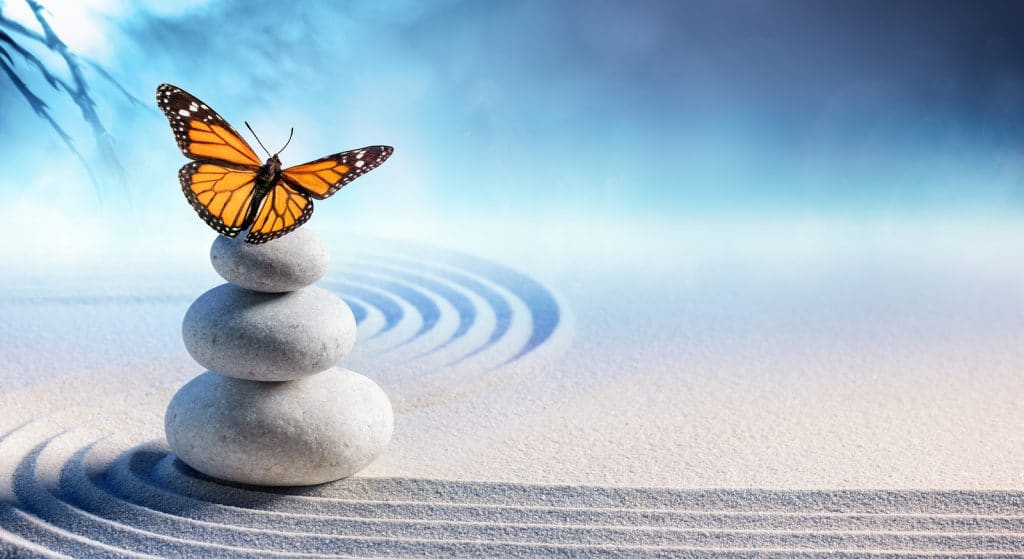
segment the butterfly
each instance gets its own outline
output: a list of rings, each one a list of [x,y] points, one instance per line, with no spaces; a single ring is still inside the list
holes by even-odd
[[[393,147],[381,145],[370,146],[329,155],[307,163],[283,168],[277,153],[273,154],[264,162],[226,120],[207,105],[189,93],[171,84],[161,84],[156,91],[157,103],[168,119],[178,145],[184,155],[193,161],[180,168],[179,177],[185,197],[203,220],[220,234],[231,237],[247,230],[246,243],[260,244],[287,234],[308,221],[313,211],[312,199],[326,199],[353,180],[382,164],[393,152]]]

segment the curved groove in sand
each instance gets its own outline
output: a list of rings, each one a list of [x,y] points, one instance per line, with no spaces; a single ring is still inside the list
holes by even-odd
[[[1007,492],[687,491],[551,486],[399,479],[358,479],[310,488],[265,489],[217,484],[173,458],[159,441],[120,449],[133,438],[127,431],[89,439],[87,430],[70,429],[46,436],[26,453],[13,472],[14,501],[4,501],[0,517],[6,531],[58,553],[77,555],[86,549],[105,556],[168,556],[241,557],[366,555],[522,556],[556,554],[588,556],[618,556],[634,554],[813,555],[832,553],[841,556],[897,550],[896,555],[1010,555],[1024,546],[1024,516],[1003,514],[1020,510],[1024,494]],[[62,464],[56,475],[39,465],[44,455],[47,463]]]
[[[530,311],[533,328],[530,338],[519,353],[509,359],[509,361],[517,359],[543,343],[553,335],[560,321],[561,314],[559,306],[554,296],[539,282],[515,269],[474,255],[439,250],[434,247],[419,245],[419,252],[430,255],[431,261],[425,265],[409,259],[395,258],[388,259],[399,264],[421,266],[440,275],[454,274],[453,280],[466,280],[471,278],[459,277],[458,271],[463,271],[492,281],[500,287],[509,291],[518,299],[531,303],[528,307]],[[437,267],[438,262],[449,270]]]
[[[378,336],[395,328],[405,315],[401,308],[390,295],[375,289],[369,289],[347,284],[343,285],[328,281],[323,281],[319,285],[336,293],[344,299],[351,297],[356,298],[361,301],[381,312],[385,320],[384,326],[373,336]]]
[[[508,330],[511,323],[511,311],[505,298],[482,282],[463,274],[442,272],[438,274],[436,268],[421,264],[406,264],[404,269],[401,264],[389,262],[372,261],[358,263],[359,267],[380,276],[392,276],[414,285],[420,285],[444,299],[454,308],[458,316],[458,325],[454,332],[437,346],[427,353],[432,353],[444,348],[466,335],[473,324],[479,311],[471,297],[467,296],[467,292],[474,294],[484,301],[493,311],[498,318],[494,328],[486,343],[474,351],[478,352],[501,339]]]
[[[440,320],[441,311],[435,302],[416,287],[392,280],[360,273],[350,273],[346,275],[358,283],[374,285],[402,299],[411,305],[417,312],[422,320],[419,328],[410,339],[403,342],[403,344],[430,331]]]
[[[344,255],[337,276],[329,276],[320,284],[344,297],[357,299],[378,310],[385,318],[385,326],[365,340],[370,341],[401,328],[411,311],[420,322],[402,336],[389,338],[389,344],[378,348],[376,354],[399,352],[406,346],[415,347],[415,352],[400,362],[419,367],[420,376],[466,364],[479,372],[496,370],[527,355],[549,340],[560,325],[563,311],[554,296],[538,282],[510,268],[475,257],[433,249],[425,253],[431,258],[426,261],[400,257]],[[477,335],[468,347],[464,344],[484,311],[494,319],[491,328],[481,340]],[[439,326],[450,322],[450,327],[442,332]],[[512,336],[515,330],[526,334]],[[523,314],[516,311],[517,307],[525,310]]]
[[[796,529],[768,530],[761,528],[694,528],[610,525],[550,524],[438,519],[379,518],[304,515],[291,517],[274,514],[272,525],[276,527],[275,537],[319,535],[342,536],[383,535],[392,538],[462,540],[473,539],[504,540],[521,543],[580,543],[592,545],[608,545],[627,539],[643,547],[686,545],[692,544],[695,540],[764,537],[792,540],[794,536],[843,540],[852,547],[861,547],[864,542],[873,542],[883,537],[918,548],[941,544],[950,534],[900,530],[848,530]],[[261,516],[270,511],[255,514],[251,511],[222,507],[217,515],[206,511],[202,524],[204,530],[216,525],[228,530],[241,526],[261,532],[271,523]],[[1014,538],[1007,532],[997,533],[961,533],[957,537],[972,536],[977,543],[991,546],[1000,545],[992,542],[1014,543]],[[155,503],[135,502],[136,507],[161,507],[167,500],[166,496]],[[286,545],[306,545],[293,539],[284,539]],[[222,542],[228,535],[215,533],[211,536]],[[158,517],[149,521],[150,525],[163,519]],[[201,528],[189,528],[193,534]],[[991,536],[993,542],[983,541]]]

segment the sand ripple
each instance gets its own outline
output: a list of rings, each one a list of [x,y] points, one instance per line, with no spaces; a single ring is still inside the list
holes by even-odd
[[[11,489],[15,500],[2,503],[0,514],[7,548],[82,557],[188,556],[192,557],[355,556],[546,556],[613,557],[638,555],[676,557],[699,556],[761,557],[768,556],[1012,556],[1024,548],[1024,494],[992,492],[801,491],[661,490],[458,482],[418,479],[355,479],[311,488],[267,489],[216,483],[175,459],[161,439],[127,447],[136,436],[123,432],[97,438],[85,436],[87,429],[71,429],[44,438],[23,453],[15,468]],[[47,428],[32,423],[7,435],[1,444],[5,453],[33,440],[25,432]],[[36,423],[53,424],[54,418]]]

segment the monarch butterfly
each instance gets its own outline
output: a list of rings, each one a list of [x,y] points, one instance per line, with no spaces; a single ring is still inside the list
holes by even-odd
[[[271,156],[257,136],[257,141],[270,157],[263,163],[245,140],[214,110],[191,94],[171,84],[162,84],[156,89],[157,103],[168,119],[178,145],[184,155],[193,160],[180,168],[179,177],[184,195],[203,220],[220,234],[231,237],[248,230],[245,242],[259,244],[280,237],[299,227],[311,217],[313,210],[312,198],[320,200],[329,197],[351,181],[382,164],[394,152],[391,146],[370,146],[326,156],[304,164],[283,168],[277,152]]]

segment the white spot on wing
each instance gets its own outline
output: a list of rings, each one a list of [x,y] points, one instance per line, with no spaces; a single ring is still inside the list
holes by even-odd
[[[179,115],[185,117],[191,116],[190,115],[191,113],[187,110],[183,109],[180,109],[178,112]]]

